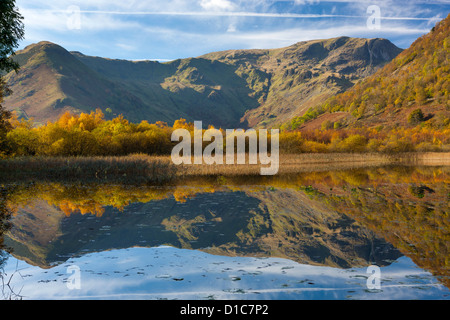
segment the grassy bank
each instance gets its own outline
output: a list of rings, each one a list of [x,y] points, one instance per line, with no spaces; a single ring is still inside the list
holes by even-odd
[[[0,160],[0,181],[7,181],[16,180],[25,181],[42,180],[63,181],[108,181],[120,183],[130,182],[135,183],[149,183],[162,184],[172,180],[176,177],[176,168],[167,157],[129,156],[125,157],[23,157],[4,160]]]
[[[168,155],[159,157],[143,155],[132,155],[123,157],[23,157],[4,160],[0,160],[0,182],[15,181],[39,181],[43,180],[58,181],[104,181],[114,183],[132,183],[165,184],[198,177],[256,176],[260,175],[261,164],[249,165],[228,164],[216,165],[174,165]],[[405,153],[393,155],[375,154],[310,154],[280,155],[278,175],[293,173],[335,170],[392,165],[433,165],[450,166],[450,153]]]

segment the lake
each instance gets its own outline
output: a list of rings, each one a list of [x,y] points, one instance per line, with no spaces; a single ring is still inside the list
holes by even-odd
[[[450,166],[381,166],[340,170],[320,170],[269,177],[222,177],[194,179],[179,184],[160,186],[71,182],[10,182],[0,185],[1,249],[0,271],[2,279],[1,299],[194,299],[275,300],[450,299]]]

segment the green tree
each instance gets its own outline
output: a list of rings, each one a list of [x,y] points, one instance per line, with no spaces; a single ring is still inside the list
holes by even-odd
[[[8,132],[11,128],[11,126],[8,120],[11,116],[11,113],[2,107],[1,103],[3,102],[3,98],[5,94],[9,93],[9,91],[4,80],[0,76],[0,157],[1,159],[4,155],[6,148],[7,143],[6,142],[6,137]]]
[[[18,71],[19,65],[11,58],[14,54],[14,50],[18,47],[19,41],[23,39],[24,35],[24,27],[22,21],[23,18],[17,10],[15,6],[15,0],[2,0],[0,3],[0,74],[4,72],[9,72],[13,70]],[[11,115],[1,104],[5,95],[10,93],[4,80],[0,76],[0,157],[5,151],[6,144],[5,142],[7,133],[11,128],[8,121]]]
[[[24,35],[24,27],[22,21],[23,18],[15,6],[15,0],[2,0],[0,3],[0,70],[3,71],[9,72],[13,70],[18,71],[19,67],[17,62],[13,61],[12,57],[16,48],[19,46],[19,41],[23,39]]]
[[[425,117],[421,109],[417,109],[413,111],[412,111],[408,117],[408,122],[413,125],[416,125],[424,121],[425,119]]]

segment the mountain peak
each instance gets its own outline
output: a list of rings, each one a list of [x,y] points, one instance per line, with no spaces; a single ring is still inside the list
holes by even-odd
[[[17,54],[21,54],[26,53],[30,51],[35,51],[44,50],[47,48],[57,47],[62,48],[62,47],[52,42],[48,41],[39,41],[41,42],[34,43],[27,46],[22,50],[17,51],[16,55]]]

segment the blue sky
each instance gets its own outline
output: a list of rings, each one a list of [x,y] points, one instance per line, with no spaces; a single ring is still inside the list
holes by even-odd
[[[402,48],[407,48],[415,39],[428,32],[438,21],[450,14],[450,0],[395,1],[391,0],[358,1],[354,0],[281,0],[153,0],[149,1],[127,0],[61,0],[55,1],[15,0],[19,10],[24,17],[25,37],[19,49],[39,41],[52,41],[72,51],[79,51],[85,54],[118,59],[138,60],[142,59],[167,60],[198,56],[210,52],[231,49],[276,48],[288,46],[300,41],[344,36],[374,38],[387,38]]]

